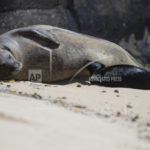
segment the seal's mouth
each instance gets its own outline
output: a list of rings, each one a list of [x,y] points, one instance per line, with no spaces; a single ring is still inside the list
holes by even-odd
[[[17,62],[15,62],[11,64],[1,64],[0,67],[0,80],[7,79],[15,73],[19,72],[21,70],[22,66],[22,64],[21,63],[16,61]]]
[[[12,70],[13,72],[17,72],[21,70],[23,65],[21,64],[23,63],[17,62],[16,62],[13,67]]]

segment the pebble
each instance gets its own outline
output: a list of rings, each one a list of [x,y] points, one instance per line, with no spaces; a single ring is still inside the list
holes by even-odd
[[[150,127],[150,123],[147,123],[146,126]]]
[[[64,96],[63,98],[62,96],[62,99],[66,99],[68,98]]]
[[[119,90],[114,90],[115,93],[119,93]]]
[[[8,89],[9,87],[10,89],[11,85],[6,85]]]
[[[81,85],[79,84],[77,84],[77,87],[81,87]]]
[[[139,116],[137,114],[136,116],[132,118],[133,123],[134,122],[138,120],[139,118]]]
[[[116,115],[118,117],[122,116],[121,115],[121,112],[117,112]]]
[[[85,106],[77,105],[73,106],[76,108],[85,109],[87,107]]]
[[[132,107],[133,109],[133,106],[129,104],[127,104],[126,107],[131,109]]]
[[[42,99],[42,96],[38,95],[40,94],[35,93],[31,96],[37,99]]]

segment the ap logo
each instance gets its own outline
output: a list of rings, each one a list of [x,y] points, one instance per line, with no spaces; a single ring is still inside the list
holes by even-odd
[[[42,70],[41,70],[32,69],[28,70],[28,80],[34,82],[42,82]]]

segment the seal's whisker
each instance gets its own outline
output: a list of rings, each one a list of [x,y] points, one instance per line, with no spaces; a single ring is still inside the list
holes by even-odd
[[[79,69],[73,76],[70,80],[69,82],[71,82],[76,78],[78,74],[84,70],[85,68],[94,63],[99,60],[93,60],[95,61],[91,61]]]

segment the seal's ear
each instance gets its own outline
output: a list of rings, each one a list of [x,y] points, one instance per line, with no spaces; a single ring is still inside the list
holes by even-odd
[[[41,31],[37,29],[29,29],[31,28],[27,29],[29,28],[25,29],[18,30],[13,34],[16,36],[21,36],[25,38],[27,38],[37,43],[42,45],[43,46],[53,49],[54,49],[58,48],[60,44],[57,42],[53,35],[49,35],[45,33],[44,33]]]

